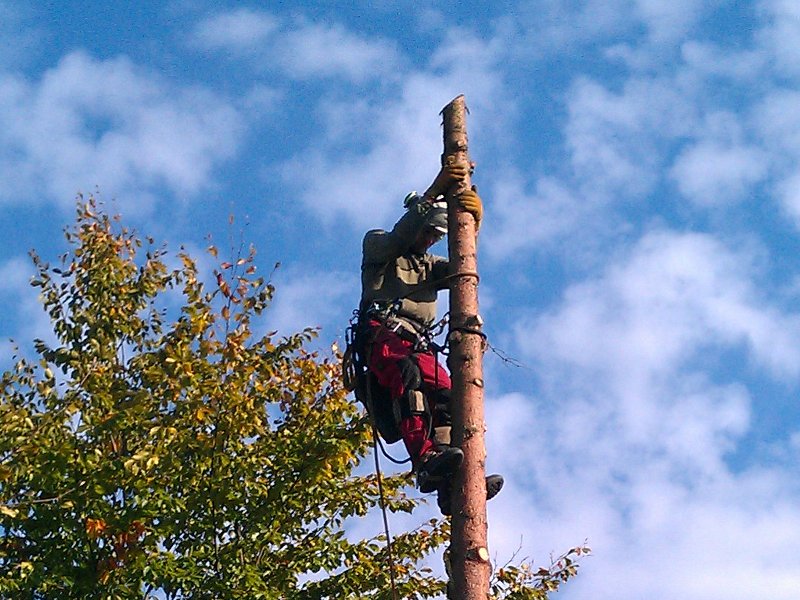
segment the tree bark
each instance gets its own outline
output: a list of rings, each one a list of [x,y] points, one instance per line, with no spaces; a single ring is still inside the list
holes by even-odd
[[[451,547],[449,552],[451,572],[449,596],[456,600],[487,600],[491,566],[487,546],[487,519],[486,506],[484,421],[482,361],[485,339],[481,331],[482,323],[478,311],[478,289],[476,224],[473,216],[459,208],[454,196],[464,188],[453,188],[448,193],[448,236],[450,273],[457,276],[452,279],[450,287],[450,352],[448,360],[452,383],[453,443],[464,451],[463,465],[455,477],[453,491]],[[443,109],[444,148],[443,161],[469,162],[466,123],[466,108],[464,96],[459,96]],[[468,188],[471,184],[468,177],[463,185]]]

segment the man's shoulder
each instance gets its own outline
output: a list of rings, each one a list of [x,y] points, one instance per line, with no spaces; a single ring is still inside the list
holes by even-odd
[[[373,229],[371,229],[366,232],[364,236],[364,240],[365,239],[378,236],[383,236],[387,234],[387,231],[383,229],[377,228]]]
[[[373,229],[366,232],[363,239],[362,246],[362,251],[363,257],[366,262],[370,262],[374,261],[379,262],[385,261],[392,253],[392,245],[387,232],[381,229]]]

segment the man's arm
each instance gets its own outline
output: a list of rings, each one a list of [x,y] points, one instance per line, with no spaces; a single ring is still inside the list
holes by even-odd
[[[397,258],[406,252],[416,239],[425,223],[424,211],[412,209],[403,214],[390,232],[378,229],[368,231],[363,240],[363,264],[374,263],[386,263]]]
[[[443,166],[431,185],[422,196],[422,200],[413,205],[397,222],[390,232],[378,229],[369,231],[365,236],[363,244],[363,264],[370,263],[384,263],[395,259],[405,253],[417,238],[425,224],[425,216],[431,205],[439,195],[446,193],[450,186],[464,179],[469,174],[469,167],[459,163]]]
[[[449,260],[440,256],[431,256],[432,266],[431,265],[432,280],[435,282],[437,290],[445,289],[450,285],[446,278],[449,273]]]

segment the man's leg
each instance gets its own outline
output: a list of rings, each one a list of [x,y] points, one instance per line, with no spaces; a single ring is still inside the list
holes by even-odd
[[[436,445],[432,435],[434,428],[433,416],[428,398],[417,386],[408,385],[400,401],[401,423],[401,431],[418,477],[418,483],[422,491],[431,491],[429,483],[448,475],[457,469],[463,458],[462,450],[449,447],[449,429],[448,433],[448,444]],[[402,359],[401,370],[408,369],[415,372],[416,376],[407,380],[415,384],[420,381],[417,368],[413,359]]]
[[[451,381],[448,374],[431,353],[414,355],[419,364],[424,388],[429,390],[428,395],[431,399],[435,441],[438,447],[451,446]],[[447,476],[420,486],[420,490],[424,492],[437,491],[437,503],[443,515],[448,516],[452,513],[452,475]],[[486,486],[487,500],[490,500],[500,492],[504,484],[504,478],[498,474],[491,474],[486,477]]]
[[[400,424],[401,435],[416,472],[434,473],[449,472],[453,469],[454,460],[460,463],[461,453],[448,452],[445,456],[439,456],[431,437],[432,417],[428,402],[420,389],[423,378],[416,357],[412,357],[414,345],[382,327],[375,334],[371,347],[369,367],[376,377],[380,385],[389,389],[393,400],[399,403],[401,419]]]
[[[451,447],[450,389],[451,383],[448,373],[436,360],[431,352],[417,353],[413,354],[413,359],[419,368],[421,381],[421,388],[429,405],[429,412],[431,420],[431,429],[430,434],[436,449],[452,457],[451,472],[455,472],[464,456],[460,449]],[[442,481],[442,477],[418,477],[418,485],[423,494],[435,491]]]

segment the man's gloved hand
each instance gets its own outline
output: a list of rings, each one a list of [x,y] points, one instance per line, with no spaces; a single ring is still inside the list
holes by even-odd
[[[472,165],[461,162],[453,162],[443,166],[433,182],[424,195],[427,198],[435,199],[438,195],[444,195],[451,186],[457,183],[464,181],[471,171]]]
[[[470,173],[470,166],[462,162],[459,162],[446,165],[441,169],[440,174],[445,176],[448,180],[448,186],[464,180]]]
[[[458,198],[459,206],[466,211],[471,213],[474,216],[476,224],[476,230],[480,227],[483,211],[482,201],[477,192],[477,187],[472,185],[472,189],[468,189],[459,194]]]

